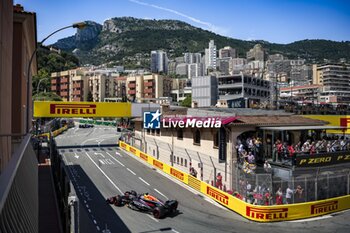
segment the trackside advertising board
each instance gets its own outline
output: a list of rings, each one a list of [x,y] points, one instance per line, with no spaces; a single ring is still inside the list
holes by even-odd
[[[131,103],[127,103],[103,102],[70,102],[38,101],[34,101],[34,117],[60,117],[64,118],[75,117],[86,117],[90,118],[97,117],[132,117],[131,108]]]
[[[329,126],[345,127],[349,127],[349,129],[348,129],[343,132],[344,131],[340,129],[338,130],[327,130],[328,133],[341,134],[345,133],[346,134],[350,134],[350,116],[348,115],[302,115],[302,117],[303,117],[320,120],[324,121],[329,122]]]
[[[214,200],[244,217],[251,220],[259,222],[271,222],[302,219],[315,217],[340,211],[350,209],[350,195],[319,201],[296,204],[285,205],[263,206],[254,205],[247,203],[200,180],[184,172],[156,159],[152,156],[145,153],[121,141],[119,141],[120,148],[130,152],[144,161],[150,164],[154,167],[172,176]]]

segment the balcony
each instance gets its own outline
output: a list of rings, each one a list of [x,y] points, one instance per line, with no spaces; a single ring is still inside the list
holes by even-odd
[[[5,135],[0,135],[0,139],[12,142],[12,150],[14,151],[7,165],[1,173],[0,186],[0,232],[39,232],[38,224],[39,220],[38,209],[39,209],[38,196],[38,168],[36,156],[30,142],[31,135],[29,134],[23,138],[23,136]]]
[[[55,86],[51,86],[51,91],[56,91],[57,89],[57,87]]]
[[[68,85],[66,84],[62,85],[61,84],[60,89],[63,90],[68,89]]]
[[[131,95],[135,95],[136,94],[136,90],[128,90],[128,94]]]
[[[80,90],[74,90],[73,93],[73,95],[81,95],[82,93],[82,91]]]
[[[57,82],[56,78],[52,78],[54,79],[51,79],[51,84],[56,84]]]
[[[61,78],[60,82],[62,83],[66,83],[70,81],[69,80],[66,76],[66,78]]]
[[[146,88],[148,89],[144,89],[144,93],[153,93],[154,91],[154,89],[152,88]]]
[[[66,91],[62,91],[60,94],[61,97],[68,97],[68,92]]]
[[[129,83],[128,86],[128,88],[135,88],[136,87],[136,83]]]
[[[152,82],[154,81],[147,81],[149,82],[144,82],[144,86],[147,87],[152,87],[154,83]]]
[[[78,82],[80,83],[75,83],[73,84],[73,88],[81,88],[82,87],[82,83]]]

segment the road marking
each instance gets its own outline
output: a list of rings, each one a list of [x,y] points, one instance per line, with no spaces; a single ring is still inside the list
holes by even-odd
[[[86,207],[89,208],[89,206],[90,205],[86,204]]]
[[[160,221],[156,219],[152,216],[151,215],[147,215],[148,217],[157,222],[158,222]]]
[[[111,158],[117,162],[122,166],[125,167],[125,165],[115,158],[108,152],[106,152]]]
[[[96,152],[93,154],[97,155],[101,155],[104,159],[106,157],[101,153]]]
[[[174,229],[170,229],[175,233],[181,233],[179,232]]]
[[[96,226],[97,230],[100,231],[100,230],[99,226]]]
[[[94,224],[97,225],[97,224],[96,220],[93,220]]]
[[[167,196],[166,196],[158,190],[156,189],[154,189],[154,190],[167,199],[168,199]]]
[[[120,155],[120,153],[116,151],[115,154],[121,157],[123,157],[121,153]]]
[[[140,180],[149,186],[151,185],[145,181],[145,180],[140,177],[138,177]]]
[[[104,166],[105,163],[100,159],[99,158],[99,162],[103,164]]]
[[[136,175],[136,173],[131,170],[132,169],[127,168],[128,171],[134,175]]]
[[[88,209],[88,212],[91,213],[91,211],[92,210]]]
[[[122,195],[124,194],[118,186],[107,176],[104,172],[93,160],[87,152],[85,152],[88,157],[92,162],[101,172],[110,182]]]

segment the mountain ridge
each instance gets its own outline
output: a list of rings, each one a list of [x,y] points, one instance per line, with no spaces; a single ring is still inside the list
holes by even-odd
[[[53,46],[63,50],[73,52],[80,60],[82,64],[91,64],[98,65],[104,63],[111,63],[121,65],[136,62],[141,67],[149,67],[149,55],[151,50],[163,49],[168,52],[170,57],[180,56],[185,52],[200,52],[204,53],[204,49],[208,47],[209,40],[213,39],[218,49],[229,45],[237,50],[239,57],[245,57],[247,51],[253,47],[256,43],[260,43],[269,54],[280,53],[291,59],[298,58],[303,58],[310,62],[321,62],[325,59],[335,62],[342,58],[350,60],[350,41],[341,42],[319,39],[307,39],[286,44],[271,43],[263,40],[248,41],[226,37],[214,33],[191,25],[185,22],[178,20],[156,20],[142,19],[130,17],[115,17],[104,21],[103,25],[89,20],[90,27],[83,30],[78,30],[76,34],[72,36],[58,40]]]

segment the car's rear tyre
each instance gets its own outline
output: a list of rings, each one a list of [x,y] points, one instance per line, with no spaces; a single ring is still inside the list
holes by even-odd
[[[165,208],[163,206],[159,206],[157,207],[153,210],[153,214],[154,218],[159,219],[163,218],[165,214]]]
[[[118,194],[115,198],[115,203],[114,201],[115,206],[122,206],[122,197],[119,195]]]

